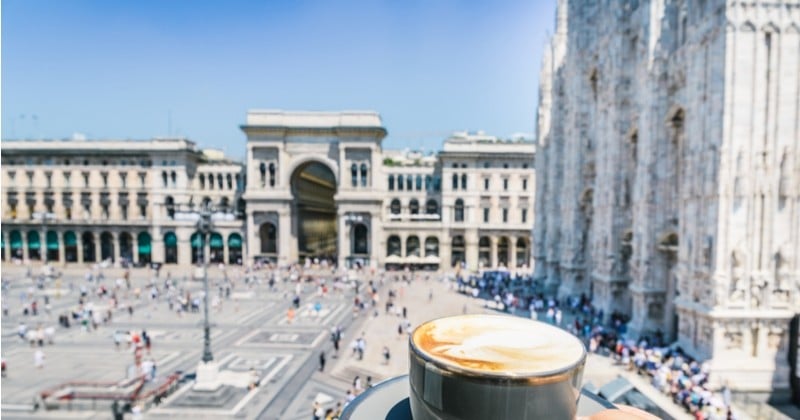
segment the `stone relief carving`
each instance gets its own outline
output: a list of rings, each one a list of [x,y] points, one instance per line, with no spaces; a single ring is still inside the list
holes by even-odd
[[[769,283],[769,277],[760,273],[751,275],[750,286],[750,304],[751,308],[759,308],[766,303],[765,297],[765,293],[768,289]]]
[[[781,328],[773,326],[770,329],[767,334],[767,348],[770,350],[781,350],[784,346],[784,330]]]
[[[725,348],[729,350],[738,350],[743,349],[743,332],[740,325],[733,324],[727,326],[723,335]]]
[[[744,272],[744,266],[745,254],[740,249],[736,249],[732,252],[731,259],[731,271],[730,294],[729,302],[736,303],[744,302],[746,291]]]
[[[773,296],[777,303],[787,303],[790,301],[791,293],[791,287],[792,278],[791,267],[792,263],[789,256],[788,246],[783,246],[780,251],[775,254],[775,272],[773,292]]]

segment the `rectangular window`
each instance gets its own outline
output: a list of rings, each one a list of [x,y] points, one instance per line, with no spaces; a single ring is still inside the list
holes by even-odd
[[[508,191],[508,188],[509,182],[508,178],[504,178],[503,181],[503,189],[504,191]]]
[[[46,187],[48,188],[52,188],[52,174],[51,172],[47,172],[45,173],[46,181]]]
[[[128,218],[128,206],[121,206],[120,208],[120,212],[122,220],[127,220]]]
[[[13,183],[15,180],[15,171],[9,171],[8,173],[8,177],[11,182]]]
[[[109,218],[109,209],[108,205],[102,205],[102,216],[103,220],[108,220]]]
[[[108,174],[106,173],[101,173],[103,187],[106,188],[108,187]]]
[[[65,218],[68,220],[72,220],[72,213],[71,208],[67,207],[66,209],[65,207]]]
[[[487,191],[489,190],[490,181],[489,178],[484,178],[484,190]]]
[[[82,174],[84,183],[84,188],[88,188],[89,186],[89,173],[85,172]]]
[[[483,221],[484,223],[488,223],[489,222],[490,210],[489,208],[484,208],[483,211]]]
[[[120,173],[121,187],[123,188],[127,188],[127,174],[124,173]]]
[[[140,214],[140,218],[142,219],[146,219],[147,215],[147,206],[145,205],[140,205],[139,208]]]
[[[140,187],[144,188],[146,183],[146,173],[139,173]]]
[[[64,183],[66,187],[71,187],[71,176],[70,172],[64,172],[63,175],[64,179]]]
[[[503,223],[507,223],[508,221],[508,209],[506,208],[505,207],[502,211],[502,219]]]
[[[527,221],[527,209],[521,209],[521,221],[522,223],[526,223]]]
[[[527,192],[528,180],[527,178],[523,178],[522,183],[522,190]]]
[[[28,187],[33,187],[33,172],[26,172],[28,183]]]

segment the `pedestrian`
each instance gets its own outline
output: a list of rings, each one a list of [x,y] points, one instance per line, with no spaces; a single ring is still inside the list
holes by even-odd
[[[322,372],[324,371],[326,360],[325,353],[326,352],[322,351],[319,356],[319,362],[320,368],[319,366],[319,371]]]
[[[366,389],[368,389],[372,387],[373,386],[372,382],[372,378],[371,376],[367,376],[366,381]]]
[[[44,367],[45,356],[43,351],[39,348],[34,352],[34,364],[37,369],[43,369]]]
[[[403,305],[402,312],[402,316],[403,318],[407,318],[407,308],[404,306]]]
[[[561,326],[562,318],[563,314],[561,309],[557,309],[554,316],[556,325]]]
[[[362,387],[362,383],[360,377],[361,376],[356,375],[353,381],[354,396],[355,395],[359,395],[363,389]]]
[[[366,343],[363,337],[357,339],[357,348],[358,352],[359,360],[363,360],[364,353],[365,351]]]
[[[385,365],[388,365],[390,360],[390,351],[388,347],[384,345],[382,353],[383,354],[384,362]]]
[[[295,316],[295,309],[292,307],[290,307],[287,311],[287,323],[290,324],[291,324]]]

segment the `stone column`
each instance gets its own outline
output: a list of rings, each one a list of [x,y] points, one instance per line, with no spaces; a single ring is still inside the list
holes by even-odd
[[[94,239],[95,239],[94,243],[95,249],[95,260],[96,262],[100,262],[102,258],[101,245],[102,241],[101,240],[101,235],[95,235],[93,232]]]
[[[21,231],[22,247],[22,251],[23,261],[27,263],[28,261],[29,263],[29,246],[27,236],[27,232],[23,231]]]
[[[508,251],[510,255],[508,257],[508,269],[518,268],[518,262],[516,259],[517,252],[516,247],[516,241],[514,237],[509,237],[509,246]]]
[[[466,268],[469,270],[475,270],[479,267],[478,251],[478,237],[477,230],[471,229],[466,231],[464,236],[465,242],[465,256]]]
[[[58,255],[58,260],[59,264],[63,265],[66,261],[65,254],[66,247],[65,247],[63,238],[64,234],[63,232],[56,232],[58,243],[57,241],[59,254]]]
[[[281,210],[279,210],[279,224],[277,232],[278,250],[278,258],[279,264],[284,265],[298,260],[298,248],[297,250],[298,241],[299,227],[292,218],[295,216],[294,211],[290,211],[282,206]]]
[[[440,268],[451,268],[452,252],[451,246],[452,242],[448,235],[441,234],[437,236],[440,238],[439,247]]]
[[[223,236],[223,262],[226,264],[230,263],[229,262],[229,248],[227,238]]]
[[[246,217],[247,219],[246,229],[244,233],[244,238],[245,244],[243,244],[243,264],[248,265],[246,264],[251,263],[254,261],[255,255],[259,253],[261,248],[259,233],[260,226],[255,226],[254,217],[253,212],[248,212]],[[279,237],[282,233],[279,229],[278,233]]]
[[[120,236],[118,232],[112,232],[113,253],[114,257],[114,262],[116,263],[120,261],[121,255],[121,248],[119,240]]]
[[[498,248],[498,239],[494,236],[490,236],[490,266],[492,269],[497,268],[499,263]]]
[[[4,261],[10,261],[10,255],[11,255],[10,251],[11,245],[9,240],[10,236],[9,237],[10,234],[6,232],[7,233],[3,233],[3,244],[4,242],[5,246],[3,249],[3,257]]]
[[[369,228],[369,237],[370,239],[368,248],[370,257],[370,266],[373,267],[378,268],[383,259],[381,254],[382,246],[382,227],[380,223],[378,210],[370,213]]]
[[[76,262],[79,263],[84,263],[83,247],[83,245],[84,247],[82,234],[78,233],[76,233]]]
[[[338,259],[337,264],[339,268],[346,266],[346,256],[349,255],[350,250],[349,245],[349,241],[350,225],[346,222],[344,213],[338,213],[337,216],[338,229],[337,236],[337,250],[338,254],[337,259]]]
[[[137,262],[139,261],[138,240],[138,234],[134,235],[132,233],[131,237],[132,257],[132,262]]]

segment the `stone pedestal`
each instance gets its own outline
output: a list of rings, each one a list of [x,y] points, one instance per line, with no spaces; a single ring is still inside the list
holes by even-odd
[[[222,383],[219,377],[219,367],[217,363],[213,361],[205,363],[201,362],[197,365],[196,380],[192,389],[195,391],[212,392],[216,391],[221,387]]]

